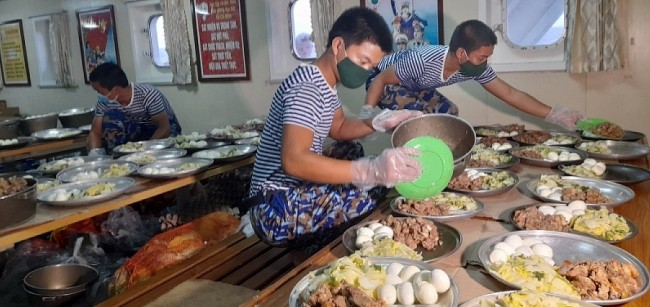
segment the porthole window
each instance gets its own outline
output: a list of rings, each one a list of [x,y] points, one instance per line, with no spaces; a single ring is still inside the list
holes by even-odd
[[[292,0],[289,7],[291,43],[292,53],[297,60],[312,60],[317,57],[315,44],[312,37],[312,32],[311,9],[309,0]]]
[[[149,21],[149,28],[150,48],[151,58],[155,66],[160,67],[170,67],[169,58],[166,49],[165,33],[164,32],[163,15],[157,15],[151,17]]]
[[[504,37],[506,42],[510,45],[524,49],[547,48],[563,43],[565,36],[565,0],[538,0],[534,1],[518,0],[505,0],[503,16]]]

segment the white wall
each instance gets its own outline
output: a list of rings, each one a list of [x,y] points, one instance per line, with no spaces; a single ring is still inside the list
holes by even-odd
[[[650,10],[650,2],[643,0],[629,0],[628,32],[635,43],[630,48],[630,69],[622,72],[579,74],[569,74],[562,72],[518,73],[500,73],[500,77],[514,86],[527,92],[550,105],[563,104],[583,112],[588,116],[605,117],[621,124],[624,128],[650,134],[650,108],[646,100],[650,95],[650,37],[650,33],[643,30],[650,28],[650,20],[643,15]],[[277,85],[266,85],[265,80],[269,77],[264,1],[248,0],[246,6],[248,34],[250,49],[251,81],[222,83],[200,83],[194,87],[159,86],[172,103],[185,131],[205,131],[215,126],[239,122],[249,118],[266,114]],[[93,106],[97,95],[83,82],[75,9],[113,4],[115,9],[121,64],[131,79],[134,75],[131,48],[126,8],[122,1],[44,0],[0,0],[0,21],[22,18],[24,24],[30,71],[34,81],[36,72],[33,35],[28,17],[68,9],[74,47],[73,59],[77,61],[76,78],[80,86],[75,89],[39,89],[35,84],[28,88],[5,88],[0,91],[0,99],[6,99],[12,106],[20,106],[22,112],[35,114],[58,111],[75,106]],[[468,82],[444,88],[440,91],[460,106],[461,116],[474,124],[512,123],[522,121],[533,127],[541,126],[551,128],[540,120],[523,114],[494,98],[475,82]],[[478,2],[471,0],[446,0],[443,5],[445,38],[447,43],[455,26],[466,19],[478,18]],[[351,90],[340,88],[339,92],[346,109],[355,114],[361,105],[365,93],[363,89]],[[389,145],[388,137],[384,136],[370,143],[366,143],[367,152],[374,153]],[[358,5],[359,0],[346,0],[351,5]]]

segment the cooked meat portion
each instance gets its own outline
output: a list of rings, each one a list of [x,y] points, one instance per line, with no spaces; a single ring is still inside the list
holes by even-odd
[[[487,137],[482,137],[479,142],[479,144],[482,144],[486,146],[486,147],[490,147],[495,143],[503,144],[508,143],[508,140],[506,138],[493,136],[485,136]]]
[[[535,151],[531,150],[519,150],[521,151],[517,151],[515,155],[519,157],[526,158],[538,159],[541,160],[545,158],[539,153]]]
[[[449,215],[450,210],[450,206],[446,204],[439,204],[434,201],[430,199],[418,200],[414,200],[406,199],[398,203],[397,208],[401,212],[415,215],[432,216],[440,216]]]
[[[484,181],[483,177],[479,177],[471,181],[468,174],[465,172],[460,175],[452,179],[448,185],[451,189],[466,190],[476,191],[480,189],[483,185]]]
[[[511,124],[509,125],[503,126],[500,130],[502,131],[511,132],[515,131],[519,134],[523,133],[525,130],[525,126],[520,124]]]
[[[309,298],[308,302],[301,304],[305,307],[312,306],[335,307],[360,306],[364,306],[379,307],[386,306],[385,302],[381,300],[377,302],[360,290],[351,285],[345,280],[337,287],[332,287],[325,283],[320,285],[314,293]]]
[[[477,159],[471,159],[468,164],[467,167],[472,168],[490,167],[494,167],[499,165],[498,163],[496,164],[495,165],[494,161],[485,160]]]
[[[562,275],[570,281],[577,289],[580,294],[582,299],[591,300],[604,300],[623,299],[631,296],[639,291],[640,285],[637,279],[639,273],[633,265],[628,263],[622,263],[613,259],[609,261],[594,261],[590,260],[574,262],[564,261],[558,271]]]
[[[8,179],[0,178],[0,197],[9,195],[17,193],[23,190],[27,186],[27,182],[24,178],[20,177],[13,176]]]
[[[515,211],[513,219],[515,224],[522,229],[529,230],[546,230],[567,232],[570,230],[570,226],[563,216],[559,215],[545,215],[537,209],[539,208],[533,206],[522,210]]]
[[[541,144],[548,140],[552,138],[552,136],[550,133],[543,131],[526,131],[528,132],[521,133],[514,137],[515,140],[526,144]]]
[[[564,188],[562,191],[562,200],[565,201],[581,200],[589,204],[602,204],[607,203],[610,201],[608,197],[602,194],[599,190],[594,188],[590,188],[585,192],[584,190],[577,188]]]
[[[415,250],[419,246],[421,246],[427,250],[432,250],[443,243],[439,239],[437,228],[433,222],[429,220],[421,218],[410,218],[412,217],[396,219],[391,214],[379,222],[390,227],[394,233],[393,239],[406,245]]]
[[[611,139],[623,139],[625,132],[620,126],[610,122],[609,122],[598,125],[598,126],[590,130],[590,132],[596,135]]]

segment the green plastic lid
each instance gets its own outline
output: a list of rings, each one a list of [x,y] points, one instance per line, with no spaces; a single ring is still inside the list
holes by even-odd
[[[434,196],[442,191],[448,184],[452,177],[454,165],[453,155],[447,144],[441,140],[437,138],[429,136],[420,136],[409,141],[403,146],[415,148],[419,150],[422,154],[416,159],[420,162],[422,174],[419,178],[412,182],[406,182],[398,183],[395,187],[399,194],[409,199],[419,200]]]
[[[607,120],[600,118],[586,118],[588,119],[581,120],[576,123],[577,126],[580,130],[587,131],[591,129],[595,128],[600,125],[608,122]]]

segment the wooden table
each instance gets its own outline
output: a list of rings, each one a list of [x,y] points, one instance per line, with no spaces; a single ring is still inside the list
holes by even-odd
[[[230,171],[254,163],[254,156],[246,159],[230,163],[217,165],[195,175],[178,179],[162,180],[155,180],[138,177],[134,186],[129,189],[122,195],[116,198],[102,203],[78,207],[57,207],[44,204],[38,204],[36,215],[25,223],[9,228],[0,230],[0,248],[9,247],[15,243],[71,224],[92,217],[159,195],[216,175]]]
[[[503,218],[502,214],[506,210],[520,205],[540,202],[531,197],[523,188],[522,182],[551,171],[550,169],[519,165],[510,169],[520,176],[520,183],[517,188],[501,195],[478,198],[487,206],[480,217],[448,223],[463,234],[463,243],[457,252],[432,264],[446,271],[454,280],[458,286],[461,303],[480,295],[508,289],[505,285],[501,284],[493,278],[472,266],[463,266],[463,259],[477,259],[476,251],[481,240],[502,233],[513,230],[512,225],[496,222],[494,218]],[[336,259],[348,255],[348,253],[339,238],[299,265],[275,282],[269,285],[244,305],[249,306],[287,306],[290,293],[297,282],[311,271],[323,266]],[[637,257],[646,267],[650,267],[650,248],[648,244],[650,237],[650,180],[630,187],[635,191],[636,195],[634,199],[623,205],[615,208],[616,212],[632,220],[639,228],[638,234],[633,238],[617,245]],[[385,201],[367,220],[377,219],[390,213],[390,209]],[[625,306],[650,306],[650,292]],[[626,163],[648,168],[648,157],[632,161],[626,161]]]
[[[17,148],[4,150],[0,150],[0,163],[10,162],[30,158],[40,157],[76,150],[80,150],[87,147],[87,135],[86,133],[73,137],[59,140],[47,141],[35,141],[25,146]]]

